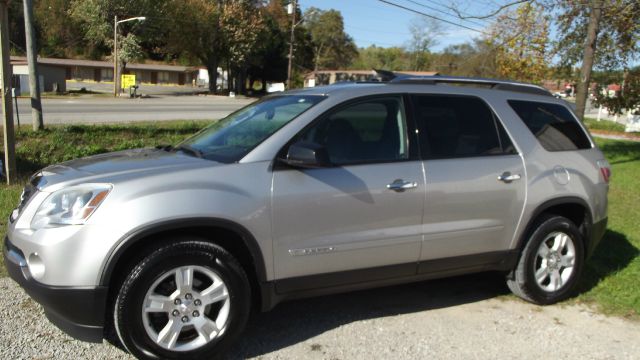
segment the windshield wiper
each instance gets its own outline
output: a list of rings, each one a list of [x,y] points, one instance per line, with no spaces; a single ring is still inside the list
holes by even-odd
[[[188,153],[198,158],[203,158],[204,156],[203,152],[200,150],[194,148],[189,145],[183,145],[185,144],[177,146],[172,150],[177,151],[182,151],[186,153]]]

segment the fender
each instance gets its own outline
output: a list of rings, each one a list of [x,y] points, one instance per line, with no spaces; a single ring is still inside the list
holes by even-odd
[[[592,224],[592,211],[587,202],[581,198],[573,196],[569,196],[565,197],[561,197],[552,199],[545,202],[536,207],[529,219],[530,219],[517,242],[516,249],[520,252],[523,250],[527,236],[531,231],[536,219],[544,212],[550,208],[559,205],[565,205],[569,204],[580,205],[586,209],[584,224],[583,223],[584,229],[580,228],[584,233],[585,241],[590,241],[591,228]],[[588,243],[585,244],[585,249],[588,248]]]
[[[100,285],[108,286],[116,265],[122,256],[132,246],[142,239],[152,235],[168,231],[196,227],[203,227],[220,228],[231,231],[239,235],[250,253],[254,264],[258,282],[261,283],[266,283],[266,269],[262,252],[254,236],[244,227],[234,222],[228,220],[216,218],[184,218],[172,220],[163,221],[145,225],[135,229],[128,233],[119,240],[117,245],[110,253],[100,279]]]

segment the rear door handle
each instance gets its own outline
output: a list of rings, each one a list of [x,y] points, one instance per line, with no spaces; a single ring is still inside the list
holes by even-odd
[[[511,183],[513,181],[522,179],[520,174],[511,174],[511,173],[507,171],[496,178],[500,181],[507,183]]]
[[[406,181],[402,179],[396,179],[391,183],[386,186],[388,190],[389,189],[398,192],[402,192],[406,190],[415,188],[419,185],[415,182]]]

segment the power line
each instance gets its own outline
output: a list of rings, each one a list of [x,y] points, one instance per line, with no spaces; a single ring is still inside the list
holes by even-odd
[[[456,15],[454,15],[445,11],[429,6],[413,0],[404,0],[406,1],[416,5],[419,6],[435,11],[448,16],[451,17],[456,18],[456,20],[461,20],[466,22],[472,24],[483,27],[487,26],[486,25],[474,21],[463,19],[462,19]]]
[[[396,7],[403,9],[407,11],[431,18],[435,20],[439,21],[455,26],[483,34],[488,35],[486,32],[461,24],[437,17],[420,11],[406,7],[402,5],[385,0],[377,0],[377,1]]]
[[[432,0],[423,0],[425,1],[432,4],[448,10],[452,10],[454,9],[450,6],[445,5],[439,2]],[[486,24],[480,25],[482,26],[486,26],[489,21],[482,19],[475,19]],[[461,15],[470,16],[470,14],[463,12],[459,11]],[[461,18],[457,15],[451,15],[454,17],[458,19],[460,19]],[[462,19],[460,20],[464,20],[466,19]]]

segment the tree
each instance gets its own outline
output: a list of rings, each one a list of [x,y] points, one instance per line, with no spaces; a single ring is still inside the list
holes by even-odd
[[[266,29],[264,22],[258,10],[254,5],[247,1],[231,1],[223,5],[220,20],[223,36],[228,46],[228,59],[235,74],[236,82],[236,91],[240,93],[245,93],[246,83],[246,73],[249,66],[249,59],[251,54],[256,52],[256,46],[260,33],[264,33]]]
[[[383,48],[373,45],[366,48],[362,48],[358,50],[358,58],[351,64],[350,68],[355,69],[380,69],[393,71],[406,70],[410,69],[410,61],[411,55],[402,48],[398,47]]]
[[[357,55],[357,49],[352,38],[344,32],[344,25],[342,16],[339,11],[331,10],[326,11],[311,7],[304,13],[305,25],[311,36],[314,54],[314,70],[318,70],[321,68],[333,68],[337,69],[347,67]]]
[[[218,74],[217,69],[227,57],[228,52],[221,23],[221,19],[223,8],[223,1],[217,0],[170,0],[169,11],[172,15],[168,21],[169,30],[167,41],[167,45],[170,51],[177,53],[185,52],[196,59],[206,67],[209,74],[209,92],[216,92]]]
[[[119,72],[124,73],[127,63],[146,57],[140,42],[140,38],[133,34],[133,29],[143,34],[150,33],[144,31],[145,26],[152,25],[158,18],[158,9],[162,8],[163,1],[143,0],[136,1],[116,0],[72,0],[68,12],[72,19],[78,23],[84,33],[84,40],[92,50],[90,57],[101,57],[105,54],[110,54],[113,50],[113,35],[114,17],[117,16],[121,19],[140,16],[147,16],[149,23],[145,21],[144,26],[137,22],[128,22],[118,25],[118,55]]]
[[[516,9],[502,13],[490,28],[489,45],[495,49],[497,70],[498,75],[505,78],[534,83],[541,83],[546,77],[548,73],[548,65],[551,61],[551,55],[548,49],[549,43],[549,24],[548,17],[544,15],[541,7],[531,3],[524,3]]]
[[[430,49],[437,44],[437,37],[443,34],[442,28],[439,22],[431,18],[422,17],[413,19],[409,26],[409,30],[411,33],[411,39],[408,47],[412,54],[411,68],[416,71],[425,71],[430,64]]]
[[[576,111],[579,117],[583,119],[593,68],[626,68],[631,60],[638,55],[638,38],[640,34],[640,19],[637,15],[640,11],[640,1],[634,0],[595,0],[573,1],[538,0],[514,0],[499,6],[496,10],[491,10],[485,14],[469,16],[464,14],[455,3],[450,6],[458,15],[462,19],[487,19],[495,16],[515,5],[527,3],[541,5],[554,16],[556,20],[558,38],[555,44],[554,53],[560,57],[563,67],[568,68],[580,63],[581,67],[576,96]]]
[[[40,47],[39,52],[42,56],[49,57],[72,57],[87,50],[85,43],[83,34],[79,24],[73,19],[69,19],[69,13],[72,2],[66,0],[40,0],[35,2],[34,14],[36,19],[36,25],[40,38],[38,42]]]
[[[496,61],[496,51],[487,40],[478,38],[466,43],[451,45],[445,48],[442,53],[433,55],[433,69],[441,73],[445,73],[449,75],[473,77],[483,77],[487,78],[498,77],[498,73]]]
[[[248,71],[249,80],[251,85],[253,79],[259,78],[262,83],[262,91],[266,90],[267,82],[284,82],[287,77],[288,32],[290,25],[283,0],[271,0],[265,7],[261,9],[262,18],[264,23],[265,30],[260,32],[255,51],[250,60],[250,65]]]
[[[637,68],[632,71],[625,71],[622,75],[618,77],[618,81],[622,80],[621,90],[613,96],[610,96],[609,91],[604,91],[612,78],[607,79],[606,83],[600,83],[598,87],[600,91],[596,91],[595,102],[596,105],[606,107],[610,113],[621,115],[626,111],[632,111],[635,115],[640,115],[640,68]]]
[[[127,64],[133,62],[142,60],[145,56],[144,52],[140,44],[140,40],[135,34],[130,33],[126,35],[119,37],[118,44],[118,60],[121,65],[121,72],[125,69]]]
[[[563,65],[568,66],[581,62],[581,69],[576,94],[576,111],[581,120],[584,116],[591,79],[591,73],[594,68],[608,69],[619,68],[627,68],[630,60],[638,54],[638,38],[640,34],[640,20],[637,15],[640,11],[640,3],[636,0],[591,0],[585,3],[563,2],[559,5],[560,16],[558,17],[559,37],[557,44],[557,49]]]

